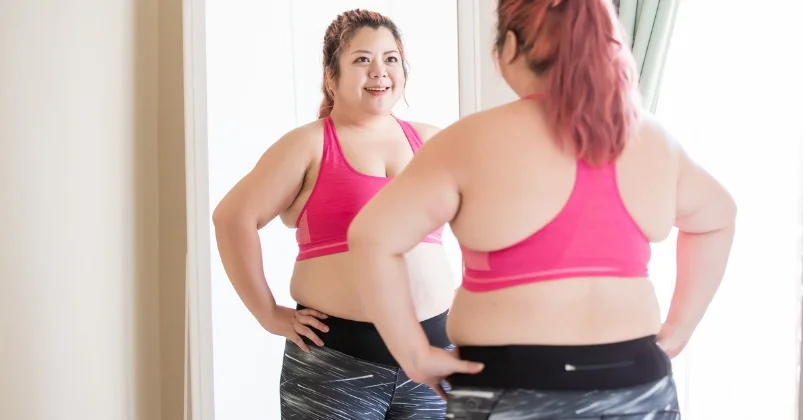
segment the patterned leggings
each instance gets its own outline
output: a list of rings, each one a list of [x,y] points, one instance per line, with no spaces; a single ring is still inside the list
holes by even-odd
[[[449,395],[448,402],[447,419],[459,420],[680,420],[676,389],[673,379],[667,377],[655,382],[629,388],[601,391],[552,391],[542,392],[530,390],[509,390],[455,387]]]
[[[362,360],[326,347],[310,346],[310,353],[302,352],[293,342],[286,342],[280,387],[281,415],[283,420],[295,419],[302,420],[350,420],[409,419],[414,420],[445,419],[446,402],[439,398],[429,386],[414,383],[397,367]]]

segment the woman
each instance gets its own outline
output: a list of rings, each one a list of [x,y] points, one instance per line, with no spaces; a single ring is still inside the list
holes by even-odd
[[[448,419],[679,419],[679,409],[669,361],[683,349],[717,290],[725,269],[734,234],[735,204],[726,190],[692,160],[655,120],[639,112],[632,58],[624,43],[610,0],[501,0],[498,4],[496,55],[501,74],[521,100],[466,117],[439,133],[416,156],[407,169],[362,210],[350,228],[349,243],[366,311],[397,360],[413,381],[429,384],[439,390],[439,381],[449,376]],[[464,276],[448,319],[448,333],[460,356],[430,347],[416,322],[402,255],[432,229],[449,222],[463,250]],[[673,226],[677,226],[677,284],[667,320],[662,325],[658,303],[647,273],[651,242],[666,240]]]
[[[325,98],[320,109],[319,120],[289,132],[268,149],[252,171],[233,188],[215,209],[214,220],[218,247],[227,274],[244,304],[267,331],[287,338],[280,388],[282,418],[308,419],[443,419],[446,405],[430,388],[412,383],[392,357],[360,305],[352,272],[353,261],[346,242],[347,227],[360,208],[381,188],[402,171],[416,150],[438,130],[430,125],[398,121],[390,112],[403,94],[407,75],[401,38],[393,21],[377,13],[354,9],[338,16],[326,30],[323,53]],[[445,331],[446,314],[455,293],[448,261],[441,243],[441,227],[436,227],[405,255],[415,307],[414,316],[426,332],[428,344],[442,348],[449,347]],[[291,295],[299,304],[295,309],[277,305],[264,277],[258,230],[279,215],[287,226],[296,228],[299,251],[291,282]]]

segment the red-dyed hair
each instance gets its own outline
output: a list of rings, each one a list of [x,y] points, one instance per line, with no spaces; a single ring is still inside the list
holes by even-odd
[[[546,88],[544,94],[548,121],[561,147],[573,146],[579,158],[594,166],[606,165],[616,159],[622,152],[630,136],[638,117],[639,103],[635,66],[631,51],[626,45],[615,7],[610,0],[499,0],[496,45],[497,54],[501,52],[508,31],[512,31],[518,39],[518,52],[525,55],[529,67],[535,74],[545,77]]]
[[[337,16],[327,28],[324,39],[323,52],[323,65],[324,73],[322,85],[323,100],[319,108],[318,119],[323,118],[329,115],[334,105],[334,97],[330,88],[331,84],[335,84],[339,76],[339,59],[343,51],[359,29],[366,27],[373,29],[386,28],[391,32],[395,39],[402,63],[405,79],[407,78],[409,69],[406,61],[401,34],[394,22],[387,17],[379,13],[360,9],[353,9],[345,12]]]

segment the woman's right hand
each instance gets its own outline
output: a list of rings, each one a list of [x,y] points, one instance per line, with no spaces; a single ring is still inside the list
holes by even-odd
[[[315,333],[312,328],[314,328],[322,332],[328,332],[329,328],[320,321],[329,317],[327,315],[315,310],[307,308],[301,310],[297,310],[282,306],[276,306],[269,321],[265,324],[265,329],[273,334],[282,336],[294,343],[304,352],[310,351],[306,343],[302,340],[301,336],[305,336],[319,346],[324,346],[323,342]]]

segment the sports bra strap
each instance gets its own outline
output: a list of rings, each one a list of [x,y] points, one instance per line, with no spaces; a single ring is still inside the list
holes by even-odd
[[[423,143],[420,137],[415,129],[407,122],[396,118],[399,124],[402,128],[407,139],[414,153],[416,152],[421,148]]]
[[[324,140],[322,157],[320,169],[320,173],[323,173],[333,169],[338,170],[343,167],[349,167],[348,163],[345,160],[344,156],[336,130],[333,121],[330,116],[327,116],[324,121]]]

